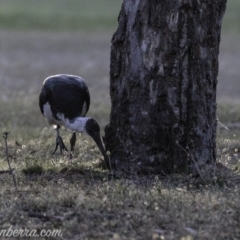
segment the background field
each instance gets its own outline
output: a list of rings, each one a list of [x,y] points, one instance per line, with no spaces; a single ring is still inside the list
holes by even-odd
[[[224,22],[219,60],[220,64],[218,91],[218,117],[229,129],[228,131],[219,125],[218,135],[218,161],[237,172],[230,171],[220,172],[216,169],[207,170],[202,173],[204,179],[175,175],[162,179],[153,177],[141,179],[131,175],[126,179],[110,181],[98,162],[101,157],[92,141],[86,136],[78,137],[77,147],[74,154],[75,158],[70,163],[66,156],[51,155],[55,142],[54,132],[46,123],[38,108],[38,97],[43,81],[47,76],[59,73],[69,73],[82,76],[89,85],[91,96],[91,107],[88,115],[93,117],[100,123],[102,130],[108,122],[110,110],[109,87],[109,65],[111,38],[117,26],[117,19],[122,1],[118,0],[0,0],[0,128],[2,132],[11,131],[8,139],[10,159],[17,177],[18,191],[15,192],[10,175],[0,174],[0,229],[11,226],[42,229],[57,228],[63,230],[64,235],[63,239],[214,239],[237,239],[240,235],[240,213],[239,174],[240,104],[239,96],[240,90],[240,44],[240,0],[229,0]],[[0,170],[7,169],[4,141],[0,141]],[[66,143],[71,135],[67,130],[61,130]]]

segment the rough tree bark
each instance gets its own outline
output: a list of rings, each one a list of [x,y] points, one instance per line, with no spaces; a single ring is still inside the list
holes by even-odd
[[[106,148],[110,153],[111,160],[118,170],[122,170],[141,173],[169,173],[175,171],[181,171],[194,168],[198,164],[207,164],[216,160],[216,92],[218,69],[218,60],[221,26],[222,21],[226,6],[226,0],[216,0],[212,1],[204,0],[124,0],[119,17],[119,26],[112,39],[110,74],[110,92],[112,105],[110,118],[110,122],[105,129],[105,140]]]

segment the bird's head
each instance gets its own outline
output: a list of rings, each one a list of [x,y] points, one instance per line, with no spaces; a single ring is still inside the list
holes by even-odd
[[[93,138],[95,137],[93,136],[100,135],[100,129],[99,125],[93,118],[89,118],[86,122],[85,125],[85,129],[87,134],[88,134]]]
[[[91,136],[96,143],[101,152],[104,157],[105,163],[109,170],[111,170],[110,167],[109,158],[103,145],[102,140],[100,134],[100,129],[99,125],[94,119],[90,118],[86,121],[85,126],[85,130],[88,135]]]

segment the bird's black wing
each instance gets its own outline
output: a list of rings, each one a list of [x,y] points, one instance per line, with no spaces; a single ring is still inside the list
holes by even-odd
[[[47,102],[49,103],[54,117],[58,119],[57,113],[64,114],[65,118],[72,120],[77,117],[81,116],[85,116],[89,108],[90,102],[90,96],[87,85],[82,78],[76,76],[68,75],[56,75],[46,79],[44,83],[42,92],[40,95],[40,108],[43,113],[43,108],[41,108],[42,105]]]
[[[39,97],[39,105],[42,115],[43,113],[43,108],[44,104],[46,104],[48,100],[47,97],[47,93],[44,87],[43,86],[40,94]]]

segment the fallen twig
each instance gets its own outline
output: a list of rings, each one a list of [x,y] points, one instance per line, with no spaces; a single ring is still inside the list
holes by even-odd
[[[4,174],[9,173],[7,174],[12,174],[12,172],[14,169],[13,167],[12,171],[10,170],[2,170],[1,169],[0,174]]]
[[[216,120],[217,120],[217,121],[220,125],[221,126],[227,130],[229,130],[229,128],[225,125],[219,121],[218,116]]]
[[[54,216],[48,215],[44,213],[30,212],[32,211],[28,212],[28,216],[32,218],[38,218],[42,220],[43,221],[55,221],[60,222],[64,220],[64,217],[62,216]]]
[[[39,218],[39,219],[47,221],[51,219],[51,217],[45,214],[41,213],[32,212],[28,212],[28,216],[30,217]]]

